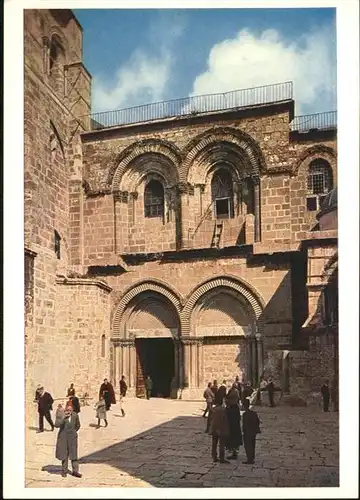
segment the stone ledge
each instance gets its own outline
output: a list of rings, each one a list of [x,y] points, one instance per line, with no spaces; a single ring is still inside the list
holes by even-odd
[[[108,292],[112,292],[112,287],[103,281],[99,280],[90,279],[84,278],[68,278],[65,277],[61,278],[56,278],[56,284],[61,285],[70,285],[97,286]]]

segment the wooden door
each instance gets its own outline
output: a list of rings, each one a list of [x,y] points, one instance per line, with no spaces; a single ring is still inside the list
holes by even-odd
[[[139,342],[136,342],[136,397],[140,397],[141,398],[145,397],[146,392],[145,389],[145,379],[143,369],[142,356],[144,356],[145,352],[143,354],[141,351],[141,341],[137,341]]]

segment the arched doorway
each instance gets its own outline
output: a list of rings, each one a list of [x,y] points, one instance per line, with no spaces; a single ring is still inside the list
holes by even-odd
[[[256,317],[248,301],[237,291],[223,286],[219,286],[205,293],[199,300],[194,308],[191,320],[192,328],[196,333],[197,337],[203,338],[204,374],[205,380],[220,379],[233,380],[236,375],[244,380],[252,381],[254,377],[251,355],[248,346],[247,338],[256,331]]]
[[[127,338],[134,339],[135,355],[135,361],[134,366],[130,366],[130,370],[136,371],[132,375],[134,383],[136,396],[145,397],[145,378],[149,375],[153,383],[152,397],[170,397],[173,390],[177,388],[179,383],[178,354],[176,341],[179,331],[179,323],[177,311],[174,306],[166,297],[154,291],[144,291],[133,298],[129,303],[124,315],[126,322],[125,334]]]

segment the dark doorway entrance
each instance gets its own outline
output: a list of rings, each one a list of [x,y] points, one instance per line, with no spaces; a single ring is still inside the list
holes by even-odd
[[[136,340],[137,364],[137,369],[136,394],[140,397],[145,394],[144,381],[149,374],[153,382],[152,397],[162,397],[166,398],[170,396],[171,390],[171,381],[175,374],[174,365],[174,344],[172,338],[141,338]]]

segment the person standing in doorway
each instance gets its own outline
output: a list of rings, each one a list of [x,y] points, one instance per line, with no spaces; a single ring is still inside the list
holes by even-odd
[[[149,375],[148,375],[145,381],[146,398],[149,400],[150,399],[153,386],[153,383]]]
[[[325,381],[321,388],[321,392],[323,401],[323,408],[324,412],[328,412],[329,411],[330,395],[329,380],[325,380]]]
[[[244,445],[247,458],[248,459],[242,463],[247,464],[253,464],[255,459],[255,455],[256,435],[261,432],[260,429],[260,422],[257,413],[254,411],[250,410],[250,403],[248,399],[244,399],[244,412],[242,417]]]
[[[107,427],[108,426],[106,410],[106,403],[103,396],[100,396],[99,400],[96,404],[95,407],[96,413],[96,417],[98,420],[97,428],[100,428],[100,423],[102,419],[103,419],[105,423],[105,427]]]
[[[80,428],[80,422],[78,414],[73,411],[72,402],[69,400],[66,404],[65,410],[62,409],[60,405],[57,411],[55,425],[59,430],[56,445],[56,458],[62,462],[62,477],[66,477],[68,472],[68,459],[70,458],[72,465],[72,476],[80,478],[83,476],[79,473],[78,450],[78,435],[77,433]]]
[[[229,434],[229,427],[226,409],[223,405],[222,399],[216,396],[215,399],[215,407],[211,409],[211,414],[210,433],[212,436],[212,457],[214,462],[227,463],[231,463],[225,459],[225,441]],[[217,451],[218,442],[219,444],[219,459]]]
[[[268,392],[269,402],[269,406],[271,407],[275,407],[274,397],[275,389],[274,384],[271,377],[269,377],[268,382],[266,386]]]
[[[120,396],[122,397],[126,397],[127,387],[126,380],[125,382],[125,377],[123,374],[119,383],[120,387]]]
[[[39,418],[39,433],[44,431],[44,417],[50,425],[52,432],[54,429],[54,424],[51,417],[52,406],[54,401],[50,393],[44,391],[44,387],[40,387],[39,390],[38,408]]]
[[[112,385],[105,377],[103,384],[101,384],[99,392],[99,401],[102,395],[104,399],[106,406],[106,410],[109,411],[111,407],[111,404],[116,404],[116,402],[115,393]]]
[[[239,376],[236,376],[235,381],[236,387],[238,391],[239,395],[240,401],[242,401],[242,394],[243,390],[242,383],[240,381]]]

